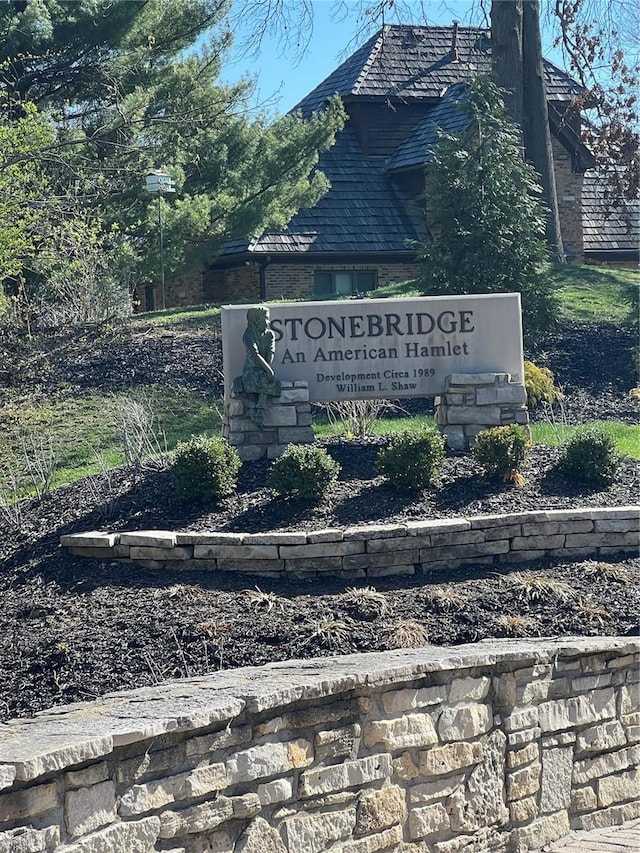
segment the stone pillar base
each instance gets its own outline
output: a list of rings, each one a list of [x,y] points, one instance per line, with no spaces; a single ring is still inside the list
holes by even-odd
[[[282,381],[281,386],[281,395],[277,398],[271,398],[265,412],[263,427],[258,427],[249,416],[249,400],[243,395],[236,395],[232,392],[231,398],[225,402],[222,430],[222,435],[235,447],[242,461],[254,461],[262,459],[273,459],[281,455],[289,443],[304,444],[314,442],[308,384],[301,381],[292,382]]]
[[[513,424],[520,424],[529,432],[529,418],[526,406],[526,391],[523,384],[512,382],[509,373],[483,373],[481,374],[455,374],[447,376],[444,393],[435,398],[435,417],[439,430],[445,435],[448,448],[457,451],[468,451],[481,431],[492,427]]]

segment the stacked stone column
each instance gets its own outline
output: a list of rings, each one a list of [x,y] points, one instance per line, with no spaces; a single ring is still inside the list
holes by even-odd
[[[308,384],[301,381],[282,381],[280,397],[270,400],[265,413],[264,426],[258,427],[249,415],[249,401],[242,395],[236,395],[232,392],[231,399],[225,401],[225,410],[223,418],[222,434],[237,450],[242,461],[255,461],[261,459],[274,459],[283,453],[288,444],[298,444],[313,443],[314,439]]]
[[[439,429],[446,436],[447,444],[451,450],[468,451],[482,430],[517,423],[528,429],[529,418],[526,406],[526,390],[523,384],[511,381],[510,373],[479,373],[477,374],[454,374],[447,376],[444,393],[435,398],[436,420]]]

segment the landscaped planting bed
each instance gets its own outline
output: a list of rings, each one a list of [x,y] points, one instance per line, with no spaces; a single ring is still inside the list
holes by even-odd
[[[0,520],[0,717],[27,716],[42,708],[100,696],[111,690],[139,686],[213,670],[277,660],[386,649],[393,645],[458,644],[490,637],[628,634],[638,625],[638,558],[554,559],[514,567],[469,565],[450,572],[388,578],[292,580],[154,569],[71,555],[58,545],[62,535],[90,530],[131,531],[150,529],[235,532],[304,531],[547,510],[626,506],[637,501],[638,463],[627,459],[611,487],[594,489],[573,482],[557,470],[558,449],[535,446],[522,470],[526,483],[520,487],[487,477],[471,457],[447,457],[439,487],[411,497],[394,492],[375,472],[375,457],[385,438],[356,442],[329,438],[323,444],[343,468],[330,500],[314,505],[277,498],[265,487],[266,463],[242,467],[237,492],[212,509],[201,510],[178,502],[167,471],[121,469],[80,481],[21,504]],[[63,398],[97,387],[115,390],[149,384],[154,379],[204,395],[214,380],[220,355],[217,337],[201,332],[167,333],[157,328],[112,339],[92,338],[83,350],[53,348],[45,360],[50,368],[23,372],[25,392]],[[633,423],[636,405],[627,393],[634,381],[629,350],[635,338],[631,332],[614,337],[586,324],[576,324],[548,339],[546,358],[567,392],[564,407],[570,421],[610,417]]]

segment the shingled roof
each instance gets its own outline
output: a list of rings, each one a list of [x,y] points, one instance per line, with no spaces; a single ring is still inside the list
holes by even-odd
[[[439,99],[448,87],[481,74],[488,74],[491,69],[491,43],[489,30],[475,27],[457,27],[456,50],[452,52],[452,27],[386,25],[295,106],[306,115],[323,107],[329,97],[337,93],[346,101],[352,98],[386,98],[392,100]],[[564,72],[548,60],[544,60],[547,94],[549,100],[566,100],[583,90]]]
[[[338,135],[334,147],[320,155],[318,166],[332,183],[329,192],[313,207],[299,212],[284,230],[226,244],[217,262],[232,264],[252,256],[343,257],[391,255],[413,256],[412,246],[424,236],[423,223],[408,212],[407,200],[392,177],[405,170],[417,169],[429,160],[440,129],[453,134],[466,130],[470,119],[457,107],[471,78],[490,71],[490,31],[481,28],[457,27],[455,53],[452,49],[453,27],[422,27],[388,24],[355,52],[296,106],[305,116],[323,107],[329,97],[339,93],[346,105],[363,100],[387,105],[392,103],[423,104],[422,115],[386,162],[364,154],[355,125],[349,123]],[[584,249],[590,253],[638,251],[638,210],[632,211],[632,231],[628,226],[629,219],[620,212],[607,210],[600,177],[585,176],[583,195]],[[574,132],[560,120],[562,111],[552,105],[581,92],[580,86],[555,65],[545,60],[546,84],[553,130],[575,154],[580,171],[595,165],[591,155]]]
[[[464,83],[457,83],[450,87],[444,94],[441,100],[430,109],[426,117],[396,150],[387,163],[387,167],[391,170],[399,170],[425,164],[431,159],[433,152],[439,141],[439,130],[448,134],[458,134],[463,132],[471,125],[472,117],[460,109],[460,103],[465,97],[468,86]]]
[[[472,117],[459,108],[468,90],[468,84],[463,82],[452,85],[443,94],[442,99],[429,109],[427,115],[396,150],[387,162],[387,166],[392,172],[424,165],[432,159],[433,153],[438,144],[440,131],[452,135],[463,133],[472,123]],[[549,120],[553,131],[567,149],[573,152],[580,165],[579,172],[596,166],[596,161],[573,128],[563,120],[562,112],[550,103],[549,108]]]
[[[331,190],[313,207],[299,212],[291,221],[287,229],[281,232],[269,232],[259,237],[226,245],[220,259],[228,260],[229,256],[244,253],[257,254],[294,253],[314,253],[367,254],[383,252],[397,254],[411,252],[411,242],[422,236],[419,220],[407,214],[407,200],[384,172],[364,157],[353,129],[347,126],[339,135],[334,146],[320,156],[318,166],[331,182]]]
[[[637,257],[639,246],[640,222],[640,204],[636,201],[623,206],[610,204],[607,198],[606,179],[601,175],[585,173],[582,190],[583,230],[584,253],[604,256],[613,254]]]

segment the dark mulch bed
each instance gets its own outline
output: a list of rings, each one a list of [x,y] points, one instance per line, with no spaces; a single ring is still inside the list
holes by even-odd
[[[290,530],[565,507],[626,505],[637,501],[638,463],[627,460],[615,484],[603,491],[588,490],[569,481],[555,470],[556,449],[535,448],[525,469],[526,485],[520,489],[486,478],[469,457],[449,457],[446,462],[440,487],[415,499],[396,494],[375,475],[375,456],[382,439],[355,443],[334,440],[325,445],[342,466],[340,481],[330,500],[318,506],[275,499],[264,486],[265,465],[244,466],[237,493],[211,512],[178,504],[168,472],[147,470],[135,478],[129,469],[85,480],[34,501],[25,502],[0,520],[0,719],[29,715],[45,707],[100,696],[106,692],[224,668],[285,659],[390,648],[402,638],[407,643],[458,644],[498,636],[632,633],[638,625],[638,559],[528,564],[517,572],[478,566],[431,576],[383,579],[359,596],[347,591],[363,582],[333,580],[277,582],[218,573],[153,571],[67,555],[57,546],[61,534],[91,529],[210,529],[234,531]],[[24,393],[62,395],[88,388],[151,383],[161,373],[174,385],[203,390],[219,364],[217,339],[187,332],[168,335],[150,330],[144,336],[123,334],[120,339],[90,338],[82,346],[66,340],[57,349],[53,342],[2,376],[6,393],[14,394],[19,378]],[[564,406],[567,421],[613,417],[635,423],[636,412],[626,393],[634,382],[629,352],[634,335],[575,325],[545,343],[544,360],[554,368],[568,392]],[[198,366],[186,355],[194,351],[203,356]]]
[[[635,592],[640,560],[609,558],[608,563],[547,563],[521,567],[539,580],[517,585],[509,573],[482,567],[410,578],[389,578],[374,584],[385,598],[352,602],[344,591],[364,583],[327,578],[316,581],[276,581],[214,573],[147,570],[64,554],[58,547],[60,534],[87,529],[208,529],[238,531],[289,530],[564,507],[625,505],[635,501],[638,465],[628,460],[615,484],[605,491],[588,491],[568,482],[553,468],[557,450],[536,447],[524,471],[528,483],[520,489],[485,478],[467,456],[447,459],[440,488],[416,498],[400,496],[375,476],[374,461],[378,443],[329,442],[328,449],[344,468],[331,501],[316,506],[274,498],[264,486],[264,465],[243,468],[238,492],[212,512],[195,511],[176,502],[169,473],[149,471],[134,482],[130,471],[115,472],[109,484],[103,477],[82,481],[24,506],[20,533],[6,524],[2,539],[4,566],[0,578],[0,716],[28,715],[47,706],[98,696],[112,689],[138,686],[222,668],[293,658],[389,648],[405,631],[411,643],[457,644],[492,636],[630,633],[638,623],[639,603]]]

